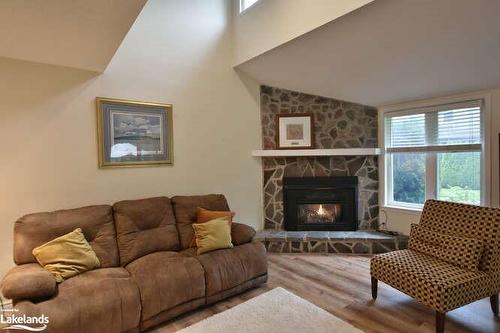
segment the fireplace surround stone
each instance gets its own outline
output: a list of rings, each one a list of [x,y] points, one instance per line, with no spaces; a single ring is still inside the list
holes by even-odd
[[[277,114],[308,113],[314,113],[315,148],[322,149],[349,148],[377,148],[377,132],[378,124],[377,109],[368,106],[266,86],[261,86],[261,114],[263,149],[276,149],[275,119]],[[358,229],[364,230],[377,229],[379,208],[378,199],[378,156],[331,156],[329,157],[263,157],[264,224],[264,229],[284,230],[283,193],[282,182],[283,176],[292,177],[358,176]]]

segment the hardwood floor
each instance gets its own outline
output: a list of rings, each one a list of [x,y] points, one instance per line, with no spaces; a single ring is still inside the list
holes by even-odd
[[[346,255],[301,254],[269,254],[269,280],[267,285],[249,291],[213,305],[205,307],[182,316],[156,329],[154,333],[165,333],[172,332],[191,325],[216,313],[221,312],[271,289],[280,286],[328,311],[339,318],[352,324],[367,333],[374,332],[386,333],[399,332],[435,333],[435,315],[434,311],[418,303],[404,294],[379,281],[377,302],[372,302],[369,269],[369,257]],[[492,332],[500,332],[500,318],[493,315],[490,306],[489,299],[484,299],[448,313],[446,320],[446,332]],[[310,332],[314,332],[313,327]]]

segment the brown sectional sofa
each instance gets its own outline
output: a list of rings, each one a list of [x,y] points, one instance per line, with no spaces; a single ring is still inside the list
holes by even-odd
[[[215,302],[267,281],[267,264],[265,247],[259,242],[251,242],[255,232],[251,227],[233,222],[231,233],[234,248],[214,251],[197,256],[196,249],[189,247],[193,234],[191,224],[196,221],[196,208],[201,207],[211,210],[230,210],[224,195],[206,195],[202,196],[177,196],[172,198],[162,197],[118,202],[112,206],[103,205],[27,215],[16,222],[14,236],[14,260],[18,266],[10,271],[2,282],[2,292],[5,297],[13,299],[18,315],[47,315],[50,321],[47,332],[135,332],[144,331],[178,315],[206,304]],[[101,267],[69,279],[58,285],[52,275],[41,268],[31,253],[32,249],[52,239],[72,231],[77,227],[81,228],[101,263]]]

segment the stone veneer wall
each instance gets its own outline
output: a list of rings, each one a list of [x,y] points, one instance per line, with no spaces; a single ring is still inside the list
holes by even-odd
[[[372,148],[377,147],[377,110],[372,107],[276,88],[261,85],[261,113],[263,149],[275,149],[276,145],[276,114],[313,113],[314,119],[315,148],[321,149],[340,148]],[[378,158],[374,156],[336,156],[334,157],[289,157],[283,158],[267,157],[263,158],[264,188],[264,205],[265,229],[284,229],[283,216],[282,181],[283,176],[303,177],[318,176],[358,176],[359,188],[359,200],[358,207],[359,229],[376,229],[378,225]]]

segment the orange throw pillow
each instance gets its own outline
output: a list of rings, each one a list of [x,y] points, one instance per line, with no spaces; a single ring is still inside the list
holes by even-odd
[[[224,218],[224,217],[228,218],[229,223],[231,223],[232,219],[235,215],[235,213],[230,211],[213,211],[198,207],[197,210],[197,223],[203,223],[219,218]]]
[[[231,225],[233,217],[235,216],[235,213],[230,211],[213,211],[198,207],[197,210],[197,222],[198,224],[208,222],[218,218],[226,218],[228,221],[229,225]],[[194,236],[190,245],[192,247],[196,247],[196,243],[195,238]]]

